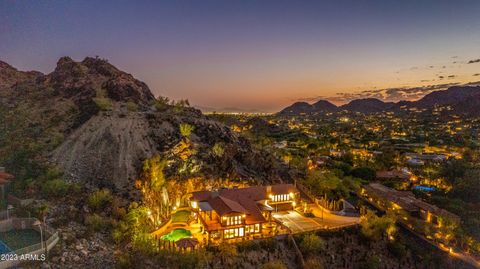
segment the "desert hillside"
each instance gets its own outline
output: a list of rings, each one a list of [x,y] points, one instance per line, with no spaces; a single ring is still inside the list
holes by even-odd
[[[146,84],[136,79],[131,75],[118,69],[103,59],[86,57],[82,62],[77,62],[67,57],[63,57],[58,62],[54,71],[48,75],[33,71],[28,72],[20,71],[3,62],[0,66],[0,99],[1,111],[7,123],[4,129],[5,139],[11,141],[19,140],[18,145],[23,148],[14,147],[15,143],[2,143],[0,147],[5,163],[9,164],[8,158],[20,150],[25,150],[37,161],[59,167],[64,173],[66,179],[76,182],[81,182],[94,187],[107,187],[118,190],[130,190],[144,160],[157,154],[169,156],[174,176],[182,177],[202,175],[211,178],[220,178],[227,177],[248,180],[265,180],[272,181],[288,177],[283,166],[267,153],[262,153],[254,149],[247,140],[241,137],[222,124],[207,118],[198,110],[190,107],[187,101],[173,102],[164,97],[156,99]],[[178,151],[185,139],[180,130],[182,125],[191,128],[186,149],[189,153],[187,159]],[[19,141],[29,141],[36,145],[35,151]],[[173,169],[181,165],[186,166],[181,169]]]

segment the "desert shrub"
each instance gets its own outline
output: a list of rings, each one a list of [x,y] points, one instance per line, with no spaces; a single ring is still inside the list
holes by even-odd
[[[168,97],[160,97],[154,102],[154,106],[157,111],[164,111],[168,109],[170,105],[169,106],[170,100]]]
[[[183,123],[179,125],[179,129],[182,136],[188,138],[191,134],[195,127],[191,125],[186,123]]]
[[[108,189],[102,189],[94,192],[90,194],[87,201],[90,208],[94,210],[100,210],[104,209],[109,205],[110,205],[113,200],[113,196],[112,195]]]
[[[261,248],[266,250],[270,252],[271,252],[276,250],[278,246],[278,243],[276,239],[274,238],[267,238],[269,239],[261,240],[259,243]]]
[[[65,181],[61,179],[52,179],[54,180],[49,180],[45,182],[42,186],[42,193],[47,197],[62,197],[66,196],[69,191],[70,187],[70,184],[69,184]]]
[[[396,241],[394,242],[390,242],[387,244],[387,248],[392,255],[399,259],[401,259],[406,256],[407,252],[405,245],[404,245],[401,243]]]
[[[257,241],[249,240],[250,241],[245,241],[238,244],[237,247],[238,251],[240,252],[244,252],[257,251],[261,249],[261,247],[259,243]]]
[[[112,103],[110,99],[103,97],[97,97],[93,99],[96,105],[100,110],[104,111],[112,109]]]
[[[98,232],[106,230],[110,225],[110,221],[107,219],[95,213],[94,214],[88,215],[85,218],[85,223],[91,232],[92,231]]]
[[[126,103],[127,110],[131,112],[135,112],[138,111],[138,105],[135,103],[131,101],[130,101]]]
[[[376,269],[380,268],[381,263],[381,259],[376,255],[372,255],[367,257],[365,262],[362,264],[361,264],[360,268],[369,269]]]
[[[220,143],[215,143],[215,144],[212,149],[212,153],[213,152],[215,156],[220,157],[222,157],[223,156],[225,151],[223,147]]]
[[[271,261],[264,264],[259,268],[264,269],[287,269],[287,266],[283,263],[280,261]]]
[[[174,112],[178,113],[184,111],[185,109],[186,108],[190,106],[190,104],[188,100],[186,99],[182,100],[180,100],[176,102],[172,102],[174,110]]]
[[[308,255],[311,254],[318,252],[324,249],[325,247],[325,242],[318,236],[314,234],[306,234],[303,238],[299,246],[302,251],[303,252]]]
[[[315,257],[310,257],[312,258],[308,258],[305,262],[304,268],[307,269],[320,269],[324,268],[323,264],[319,259]]]

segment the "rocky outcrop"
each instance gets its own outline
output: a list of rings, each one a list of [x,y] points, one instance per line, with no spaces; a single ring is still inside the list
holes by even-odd
[[[160,111],[156,111],[154,104],[155,99],[147,85],[115,67],[103,59],[89,57],[80,62],[75,61],[68,57],[61,57],[52,73],[45,75],[37,73],[19,71],[5,64],[1,64],[0,77],[4,86],[0,92],[4,98],[15,102],[2,101],[0,105],[13,104],[11,108],[15,111],[23,113],[39,130],[30,137],[39,145],[49,140],[52,144],[42,152],[44,158],[64,171],[67,179],[94,187],[106,187],[119,191],[127,191],[133,188],[133,182],[138,176],[143,161],[157,154],[171,158],[172,162],[167,172],[174,176],[179,176],[177,171],[186,171],[192,174],[206,176],[210,178],[233,178],[264,181],[272,181],[287,177],[286,168],[271,155],[255,150],[248,141],[230,130],[227,126],[207,118],[198,109],[182,106],[164,105]],[[192,156],[189,160],[178,160],[171,151],[183,140],[178,127],[182,124],[190,124],[195,128],[189,138]],[[216,145],[223,149],[221,156],[215,155],[212,149]],[[52,139],[54,133],[56,139]]]

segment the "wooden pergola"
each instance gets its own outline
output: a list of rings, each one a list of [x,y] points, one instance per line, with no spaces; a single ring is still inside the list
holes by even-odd
[[[195,248],[199,243],[198,239],[193,237],[191,238],[184,238],[180,239],[177,241],[175,243],[177,247],[183,250],[188,250],[186,249],[194,250]]]

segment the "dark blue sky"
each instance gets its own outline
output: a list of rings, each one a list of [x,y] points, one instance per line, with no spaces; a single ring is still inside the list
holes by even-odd
[[[34,69],[47,73],[52,71],[58,58],[67,54],[77,60],[96,55],[109,59],[111,63],[145,81],[155,93],[177,98],[189,98],[193,103],[204,106],[223,107],[235,106],[268,110],[275,109],[299,98],[331,97],[338,93],[397,87],[409,87],[435,84],[472,81],[480,66],[466,64],[468,60],[480,57],[480,1],[311,1],[282,1],[278,0],[244,1],[47,1],[24,1],[2,0],[0,4],[0,59],[24,70]],[[455,76],[449,81],[440,81],[441,74]]]

